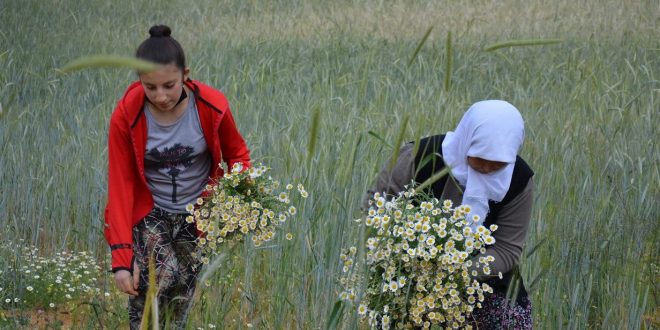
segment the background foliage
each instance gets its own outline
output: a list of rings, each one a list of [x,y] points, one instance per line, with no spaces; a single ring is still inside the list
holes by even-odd
[[[658,320],[659,237],[658,207],[660,180],[659,162],[660,6],[657,1],[408,1],[345,0],[335,1],[147,1],[0,0],[0,204],[0,239],[23,238],[47,251],[92,249],[103,261],[109,253],[102,235],[105,198],[107,123],[113,107],[136,73],[123,69],[98,69],[63,75],[55,70],[76,57],[98,54],[132,55],[153,23],[169,24],[186,50],[192,77],[220,88],[228,97],[239,128],[247,140],[254,158],[269,164],[280,178],[302,178],[311,195],[299,221],[291,228],[295,238],[258,250],[247,249],[232,261],[233,268],[217,274],[196,303],[192,326],[283,328],[324,328],[338,295],[339,249],[358,239],[347,224],[359,214],[359,200],[381,166],[388,160],[402,128],[405,140],[452,130],[469,104],[485,98],[507,99],[521,110],[528,126],[523,155],[536,171],[537,195],[522,271],[533,296],[535,322],[541,329],[646,328]],[[93,329],[99,323],[124,325],[123,299],[116,294],[116,311],[91,317],[83,324]],[[511,39],[562,39],[561,44],[483,50],[486,46]],[[345,310],[339,325],[348,329],[355,325],[354,313]],[[433,29],[418,52],[414,51],[431,25]],[[451,51],[445,46],[451,30]],[[316,112],[318,126],[310,132]],[[310,135],[317,143],[310,151]]]

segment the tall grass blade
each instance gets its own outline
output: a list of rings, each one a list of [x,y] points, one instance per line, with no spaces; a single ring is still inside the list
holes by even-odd
[[[522,277],[520,273],[520,269],[517,264],[511,271],[511,279],[510,279],[506,295],[507,300],[508,299],[507,303],[510,307],[514,305],[518,295],[520,288],[521,283],[522,285]]]
[[[483,51],[491,51],[503,48],[513,47],[528,46],[532,46],[547,45],[560,43],[564,40],[560,39],[525,39],[521,40],[513,40],[492,44],[484,47]]]
[[[318,135],[318,129],[320,118],[320,108],[321,107],[317,106],[314,111],[311,122],[310,133],[309,137],[308,144],[307,166],[309,167],[315,151]]]
[[[154,71],[158,66],[157,64],[147,61],[131,57],[118,56],[114,55],[95,55],[93,56],[83,57],[74,60],[68,63],[58,70],[63,73],[69,73],[80,70],[89,68],[112,67],[133,69],[142,72]]]
[[[420,191],[423,190],[434,183],[435,182],[449,173],[449,169],[450,168],[446,167],[440,171],[431,176],[431,177],[419,185],[416,189]]]
[[[393,148],[393,155],[390,162],[388,169],[388,171],[391,171],[398,159],[399,153],[399,148],[400,148],[404,138],[406,132],[408,120],[408,115],[406,114],[403,119],[400,130],[394,145]]]
[[[148,276],[148,288],[145,299],[145,305],[143,311],[143,316],[140,328],[142,330],[148,330],[151,322],[151,329],[155,330],[159,328],[159,314],[157,297],[158,287],[156,279],[156,270],[153,252],[149,259],[148,266],[149,275]]]
[[[542,271],[540,271],[533,279],[527,287],[527,289],[528,293],[529,293],[533,292],[536,288],[536,286],[539,282],[539,281],[543,276],[546,273]]]
[[[409,66],[413,63],[417,56],[419,52],[427,40],[434,26],[430,26],[427,30],[420,42],[413,53],[408,63],[408,67]]]
[[[381,142],[381,143],[390,148],[393,148],[393,146],[389,143],[382,137],[375,132],[373,131],[368,131],[367,134],[375,138]]]
[[[452,40],[451,31],[448,31],[447,35],[446,46],[446,55],[445,68],[444,87],[444,91],[448,91],[451,85],[451,79],[452,71],[453,59]]]
[[[530,249],[529,252],[526,253],[526,258],[528,258],[532,256],[538,249],[540,247],[547,241],[547,237],[545,237],[535,244],[535,246]]]
[[[229,256],[229,252],[225,252],[215,257],[215,258],[213,262],[208,266],[198,281],[198,283],[203,283],[210,279],[213,274],[222,266],[223,266],[225,261],[228,257]],[[235,249],[230,249],[231,252]]]
[[[348,160],[347,164],[349,164],[345,171],[344,176],[344,183],[349,183],[353,175],[353,171],[355,167],[355,161],[356,163],[358,149],[362,139],[362,134],[360,134],[356,140],[356,142],[354,143],[350,153],[350,157]]]
[[[340,317],[343,313],[344,306],[343,302],[340,300],[335,303],[329,318],[326,326],[326,330],[335,329],[337,328]]]

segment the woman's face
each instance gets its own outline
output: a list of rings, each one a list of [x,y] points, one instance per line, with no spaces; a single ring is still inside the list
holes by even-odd
[[[468,156],[468,165],[476,171],[483,174],[487,174],[492,173],[501,169],[505,167],[508,163],[503,162],[487,160],[482,158]]]
[[[173,111],[181,95],[183,86],[183,81],[187,79],[189,68],[183,70],[173,64],[162,65],[158,70],[145,73],[141,73],[139,77],[149,102],[154,106],[156,111],[165,112]]]

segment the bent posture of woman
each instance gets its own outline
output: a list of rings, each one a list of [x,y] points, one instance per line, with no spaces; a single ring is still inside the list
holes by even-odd
[[[148,282],[148,259],[153,258],[155,265],[158,302],[162,325],[165,321],[172,328],[183,328],[192,302],[199,265],[191,255],[196,247],[196,224],[186,222],[186,205],[199,197],[210,178],[222,176],[222,168],[217,165],[223,160],[231,167],[239,162],[246,166],[250,165],[249,151],[234,122],[227,100],[221,92],[200,82],[188,79],[189,70],[186,66],[183,49],[171,35],[169,26],[152,26],[150,36],[138,48],[136,57],[161,64],[156,71],[139,73],[139,80],[129,86],[112,115],[109,130],[109,152],[108,200],[105,212],[105,235],[112,251],[112,269],[117,287],[129,296],[129,316],[131,329],[140,329]]]
[[[366,195],[371,197],[376,191],[395,196],[412,182],[422,183],[447,166],[451,172],[430,185],[429,192],[438,199],[451,199],[455,205],[466,204],[471,205],[471,212],[467,217],[479,216],[480,221],[471,226],[496,224],[498,228],[494,233],[495,243],[487,248],[485,254],[495,257],[490,274],[483,274],[483,270],[477,270],[479,279],[488,283],[494,288],[494,293],[487,296],[482,309],[475,309],[470,323],[479,329],[532,329],[531,303],[522,284],[515,275],[515,269],[521,255],[531,217],[534,187],[533,172],[524,160],[517,155],[524,138],[524,121],[518,110],[506,101],[489,100],[476,103],[469,108],[454,131],[421,139],[417,147],[411,142],[401,148],[397,161],[390,172],[386,166],[380,173],[373,188]],[[507,300],[507,292],[514,292],[514,296]],[[480,254],[473,258],[485,256]]]

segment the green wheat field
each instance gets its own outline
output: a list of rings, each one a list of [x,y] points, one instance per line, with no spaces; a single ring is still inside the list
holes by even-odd
[[[132,56],[152,24],[168,24],[186,51],[191,77],[221,89],[229,100],[238,125],[255,159],[271,166],[274,177],[303,183],[310,194],[287,229],[293,240],[279,239],[258,249],[247,245],[236,250],[228,264],[210,275],[200,288],[188,329],[345,329],[366,328],[357,318],[355,306],[338,304],[340,248],[356,244],[360,236],[353,220],[360,217],[360,201],[367,188],[401,142],[452,130],[470,103],[485,99],[505,99],[518,107],[526,121],[526,140],[521,154],[534,169],[537,189],[532,222],[520,267],[533,301],[536,329],[660,329],[660,32],[660,1],[631,1],[513,0],[509,1],[315,0],[264,1],[250,0],[148,1],[0,0],[0,277],[0,328],[119,329],[127,328],[126,298],[115,290],[109,267],[109,250],[102,235],[107,173],[107,129],[110,115],[127,85],[137,76],[128,68],[93,68],[66,74],[57,70],[76,58],[98,54]],[[87,268],[94,290],[68,298],[55,281],[59,273],[82,274]],[[68,268],[48,264],[64,251],[73,254],[84,251],[101,267],[96,271],[73,258]],[[19,248],[34,246],[29,257]]]

